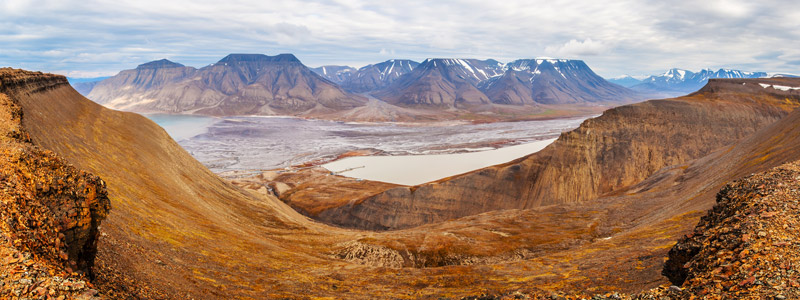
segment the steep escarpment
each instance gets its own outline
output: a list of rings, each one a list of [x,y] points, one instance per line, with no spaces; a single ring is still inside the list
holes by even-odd
[[[453,178],[411,188],[404,187],[392,189],[374,197],[321,212],[318,219],[342,226],[376,229],[405,228],[498,209],[528,208],[553,204],[580,203],[638,183],[661,168],[682,163],[704,156],[719,147],[730,144],[779,119],[800,104],[800,93],[795,90],[766,89],[759,85],[769,80],[745,80],[712,81],[707,90],[685,97],[663,100],[656,100],[614,108],[605,112],[602,116],[585,121],[578,129],[564,134],[554,143],[538,153],[509,164],[489,168]],[[799,86],[799,82],[790,83],[791,79],[771,79],[784,85]]]
[[[23,89],[33,93],[44,91],[57,84],[66,84],[66,77],[50,77],[42,74],[8,69],[0,69],[0,158],[0,180],[3,186],[0,197],[0,255],[3,259],[0,265],[0,295],[10,295],[22,298],[42,296],[48,294],[52,297],[64,296],[75,297],[83,294],[88,298],[97,293],[85,281],[92,276],[99,235],[98,227],[109,211],[110,207],[105,184],[98,176],[77,169],[55,154],[33,145],[22,123],[23,113],[20,106],[13,97],[9,97],[9,91]]]

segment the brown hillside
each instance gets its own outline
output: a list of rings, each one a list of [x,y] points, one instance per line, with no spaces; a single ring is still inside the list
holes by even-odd
[[[23,128],[38,147],[51,150],[79,168],[88,170],[104,179],[113,209],[100,228],[95,283],[101,295],[109,298],[224,299],[306,298],[321,297],[361,299],[384,298],[414,299],[457,298],[461,296],[508,292],[533,287],[584,291],[590,293],[614,290],[633,291],[668,283],[659,275],[665,255],[678,236],[690,231],[693,224],[714,199],[702,195],[740,172],[759,169],[792,156],[797,158],[797,115],[757,134],[737,146],[694,161],[691,166],[669,168],[626,190],[633,195],[619,195],[573,206],[551,206],[520,210],[494,211],[412,229],[381,233],[340,229],[311,222],[275,198],[248,193],[221,180],[189,156],[155,124],[138,115],[108,110],[78,95],[61,76],[11,71],[0,75],[0,83],[16,76],[18,84],[3,93],[21,107]],[[734,102],[711,99],[706,102],[757,110]],[[641,115],[638,125],[651,123],[653,115]],[[724,161],[720,169],[707,164],[711,161]],[[574,138],[592,133],[577,131]],[[770,137],[763,133],[787,132]]]
[[[557,204],[580,203],[637,183],[664,167],[684,163],[708,154],[719,147],[730,144],[779,119],[800,104],[800,92],[765,89],[756,83],[773,82],[794,86],[800,84],[798,79],[754,79],[750,80],[712,80],[707,87],[695,94],[675,99],[655,100],[610,109],[601,116],[584,122],[578,129],[565,133],[555,142],[540,152],[514,162],[411,188],[405,187],[394,188],[374,197],[354,203],[346,203],[318,214],[318,220],[342,226],[371,229],[389,229],[406,228],[499,209],[520,209]]]

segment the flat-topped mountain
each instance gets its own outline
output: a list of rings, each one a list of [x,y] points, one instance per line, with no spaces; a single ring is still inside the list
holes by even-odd
[[[216,63],[197,69],[163,59],[143,64],[132,70],[126,70],[91,87],[87,97],[110,108],[141,112],[189,113],[213,115],[290,115],[352,121],[418,121],[468,118],[483,121],[506,119],[516,120],[533,118],[546,111],[560,115],[585,114],[607,107],[643,99],[647,96],[610,83],[599,77],[583,61],[556,59],[523,59],[506,64],[493,60],[435,58],[419,62],[395,59],[355,69],[345,66],[324,66],[312,70],[303,65],[294,55],[230,54]]]
[[[301,114],[345,110],[363,105],[367,100],[347,93],[336,85],[316,74],[301,63],[294,55],[286,54],[271,56],[260,54],[231,54],[214,64],[198,69],[163,60],[143,64],[133,70],[127,70],[99,83],[93,88],[88,97],[108,107],[134,111],[152,111],[178,113],[196,113],[214,115],[231,115],[254,114],[268,115],[281,114]]]

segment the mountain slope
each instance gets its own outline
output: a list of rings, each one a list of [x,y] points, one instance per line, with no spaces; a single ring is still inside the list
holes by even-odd
[[[410,60],[399,60],[393,59],[381,63],[368,65],[352,72],[348,79],[343,81],[341,84],[344,89],[351,92],[358,93],[367,92],[384,88],[402,76],[410,72],[420,64]]]
[[[409,73],[399,78],[384,89],[377,91],[373,95],[389,103],[402,106],[420,106],[461,107],[466,105],[489,104],[491,100],[475,87],[480,82],[498,74],[502,73],[502,65],[498,62],[493,60],[457,59],[426,59]]]
[[[641,98],[641,96],[630,90],[615,84],[610,83],[597,75],[582,61],[578,60],[552,59],[524,59],[514,61],[506,65],[507,71],[501,76],[492,78],[478,85],[481,89],[494,103],[511,104],[570,104],[579,103],[628,102]]]
[[[315,73],[332,82],[340,85],[352,75],[357,69],[347,66],[328,65],[310,69],[315,72]]]
[[[142,65],[133,70],[128,70],[98,84],[88,97],[111,108],[135,111],[153,111],[177,113],[187,112],[214,115],[230,115],[253,114],[269,115],[280,114],[305,114],[317,112],[326,112],[349,109],[363,105],[367,100],[347,93],[342,89],[311,71],[291,54],[272,56],[257,54],[231,54],[216,63],[197,70],[163,60]]]
[[[790,86],[800,86],[797,82],[784,83],[775,79],[712,81],[699,93],[680,98],[650,101],[618,107],[607,111],[600,117],[585,121],[578,129],[564,134],[555,142],[540,152],[508,164],[484,169],[438,182],[414,187],[395,188],[359,202],[347,203],[320,213],[318,219],[342,226],[375,229],[390,229],[405,228],[498,209],[522,209],[557,204],[580,203],[637,183],[662,168],[704,156],[717,148],[734,142],[777,120],[799,105],[800,94],[795,90],[785,91],[762,87],[758,83],[778,82]]]

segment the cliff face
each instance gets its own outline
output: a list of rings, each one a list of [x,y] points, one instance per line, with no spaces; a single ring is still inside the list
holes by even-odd
[[[11,255],[0,266],[4,271],[0,283],[0,295],[14,295],[20,297],[30,297],[64,283],[63,279],[80,281],[83,275],[92,276],[99,236],[98,226],[111,209],[104,182],[97,176],[77,169],[55,154],[33,145],[22,124],[24,116],[15,93],[39,93],[58,85],[67,85],[66,78],[8,69],[0,69],[0,158],[0,177],[3,187],[0,193],[0,252]],[[61,290],[50,295],[76,296],[89,288],[82,282],[82,288]],[[33,290],[25,282],[39,281],[39,289]],[[80,272],[81,276],[71,276],[72,272]],[[21,270],[17,265],[24,265]]]
[[[565,133],[555,142],[540,152],[514,162],[411,188],[404,187],[392,189],[366,200],[330,209],[319,214],[317,219],[343,226],[373,229],[390,229],[405,228],[500,209],[529,208],[554,204],[581,203],[635,184],[663,167],[679,164],[708,154],[716,148],[730,144],[779,119],[800,103],[800,92],[793,90],[786,91],[762,88],[758,83],[769,83],[767,79],[711,81],[706,90],[686,97],[664,100],[657,100],[619,107],[606,111],[602,116],[585,121],[578,129]],[[769,79],[779,84],[798,86],[800,82],[789,79]]]

